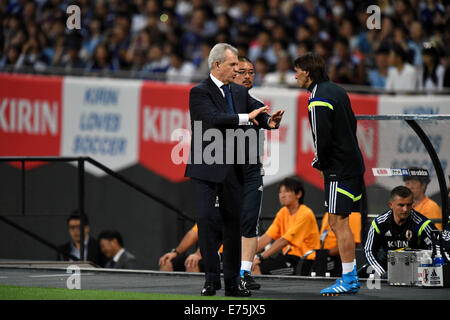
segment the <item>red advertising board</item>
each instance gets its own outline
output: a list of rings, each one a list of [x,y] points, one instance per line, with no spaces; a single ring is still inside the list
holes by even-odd
[[[177,159],[174,159],[173,154],[174,148],[182,142],[172,140],[172,133],[178,129],[183,129],[187,132],[190,131],[189,104],[189,93],[191,86],[151,82],[143,82],[141,92],[139,114],[139,163],[158,174],[174,182],[183,181],[186,164],[186,161],[179,162],[180,153],[176,153]],[[184,144],[186,153],[180,156],[189,157],[189,145]]]
[[[301,178],[319,188],[323,189],[323,181],[316,170],[312,168],[311,163],[314,157],[314,149],[310,125],[309,123],[307,106],[308,104],[309,92],[302,92],[298,98],[297,139],[296,174]],[[371,173],[370,168],[376,167],[378,151],[378,127],[376,121],[358,121],[358,139],[363,156],[366,168],[365,181],[366,186],[374,183],[374,177]],[[360,114],[371,115],[377,114],[378,100],[376,96],[349,94],[353,110],[356,115]]]
[[[0,156],[56,156],[60,155],[62,107],[62,78],[58,77],[0,74]],[[29,162],[27,168],[33,167],[40,164]]]

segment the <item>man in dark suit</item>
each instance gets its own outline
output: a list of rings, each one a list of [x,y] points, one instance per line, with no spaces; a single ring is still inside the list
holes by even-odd
[[[81,218],[77,211],[75,211],[67,218],[67,224],[70,237],[70,241],[60,247],[62,253],[58,253],[57,260],[73,261],[69,256],[74,256],[80,260],[85,261],[90,261],[102,267],[104,266],[106,259],[100,251],[100,248],[97,240],[93,237],[89,235],[90,227],[88,218],[84,214]],[[84,242],[85,246],[84,253],[84,257],[80,259],[80,250],[81,242],[80,227],[81,219],[83,219],[84,227]]]
[[[100,245],[102,253],[109,259],[105,266],[106,268],[125,269],[136,269],[138,268],[136,259],[134,255],[124,249],[124,245],[123,240],[121,235],[118,231],[112,230],[107,230],[102,232],[99,236]]]
[[[228,44],[218,43],[211,49],[208,59],[208,64],[211,71],[210,76],[190,90],[189,104],[192,132],[190,157],[186,169],[185,176],[191,178],[199,231],[199,244],[205,267],[205,284],[201,294],[206,296],[215,294],[221,287],[219,262],[217,252],[220,242],[221,228],[223,228],[223,267],[226,296],[250,296],[251,292],[240,285],[241,240],[240,233],[240,216],[242,207],[244,174],[242,165],[245,160],[245,149],[235,143],[236,134],[240,126],[247,124],[250,120],[255,124],[268,129],[277,127],[281,120],[282,112],[277,112],[270,116],[266,113],[268,106],[260,107],[259,103],[250,97],[246,88],[233,83],[238,70],[237,49]],[[217,223],[215,207],[216,196],[219,197],[219,211],[222,223]]]

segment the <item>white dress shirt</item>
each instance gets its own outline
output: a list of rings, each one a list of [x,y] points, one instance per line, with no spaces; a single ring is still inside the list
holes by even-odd
[[[225,84],[219,80],[211,74],[210,73],[210,77],[211,79],[214,83],[220,90],[224,98],[225,98],[225,93],[221,87]],[[238,114],[239,118],[239,125],[248,125],[249,119],[249,118],[248,114]]]
[[[113,258],[113,260],[116,264],[117,263],[121,256],[125,251],[125,249],[123,248],[119,250]]]

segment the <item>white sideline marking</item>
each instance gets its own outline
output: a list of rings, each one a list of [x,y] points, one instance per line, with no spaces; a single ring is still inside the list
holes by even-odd
[[[29,275],[28,277],[34,278],[38,278],[53,277],[70,276],[73,274],[71,273],[65,273],[63,274],[57,274],[41,275]],[[82,276],[91,275],[96,275],[92,273],[85,273],[87,274],[82,274]]]
[[[55,274],[51,275],[53,274],[47,275],[30,275],[28,276],[32,278],[36,278],[53,277],[69,276],[72,274],[67,274],[68,273],[64,274]]]

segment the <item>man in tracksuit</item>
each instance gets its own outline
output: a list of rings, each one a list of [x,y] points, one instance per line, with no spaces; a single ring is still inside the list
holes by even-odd
[[[342,277],[333,285],[321,291],[321,295],[333,295],[355,293],[359,290],[360,285],[356,270],[355,245],[352,233],[349,224],[349,216],[352,211],[359,211],[361,197],[364,183],[363,176],[365,169],[362,154],[359,147],[356,134],[357,123],[347,94],[344,89],[331,82],[325,70],[325,63],[319,54],[306,53],[295,60],[296,79],[300,87],[307,89],[311,92],[308,104],[308,110],[315,150],[315,156],[311,164],[324,179],[325,191],[325,208],[330,213],[329,223],[338,240],[338,247],[342,265]]]
[[[390,250],[395,250],[403,248],[419,249],[428,250],[432,249],[432,231],[437,229],[435,225],[426,217],[412,208],[414,201],[414,196],[412,191],[404,186],[397,186],[391,192],[389,204],[390,210],[380,215],[372,221],[368,234],[366,243],[364,248],[367,261],[376,273],[381,276],[385,276],[387,271],[387,252]],[[381,248],[383,252],[382,256],[378,254]]]

